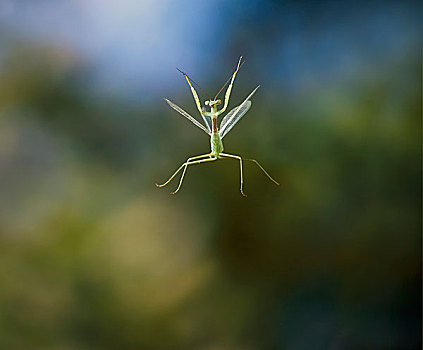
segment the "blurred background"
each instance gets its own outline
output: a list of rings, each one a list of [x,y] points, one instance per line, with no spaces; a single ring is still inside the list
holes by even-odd
[[[94,1],[0,0],[0,349],[145,349],[149,350],[370,349],[420,349],[421,337],[421,3],[416,1],[242,1],[146,0]],[[167,106],[162,98],[167,97],[197,117],[197,112],[187,83],[174,67],[184,70],[210,95],[214,95],[234,70],[240,54],[247,60],[236,79],[229,108],[236,106],[260,83],[252,108],[224,140],[226,152],[257,159],[281,184],[280,188],[270,182],[254,164],[245,164],[245,199],[239,194],[239,171],[237,162],[223,161],[190,167],[181,190],[176,196],[168,194],[177,187],[177,179],[161,190],[154,185],[165,180],[187,157],[209,152],[209,137]]]

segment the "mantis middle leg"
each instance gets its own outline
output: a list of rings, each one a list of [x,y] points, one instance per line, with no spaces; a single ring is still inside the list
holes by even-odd
[[[194,158],[187,159],[189,160],[183,165],[185,166],[183,171],[181,177],[179,184],[177,188],[174,192],[171,192],[171,194],[174,194],[178,192],[182,184],[187,168],[189,165],[198,164],[206,162],[213,161],[217,160],[217,157],[213,154],[212,153],[212,157],[198,160],[190,161]]]
[[[187,161],[182,164],[173,174],[165,183],[161,184],[156,184],[157,187],[163,187],[167,185],[177,174],[187,163],[193,160],[203,158],[210,157],[214,154],[212,153],[208,154],[206,154],[188,158]]]

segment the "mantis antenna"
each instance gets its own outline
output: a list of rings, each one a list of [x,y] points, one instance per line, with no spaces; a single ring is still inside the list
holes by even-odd
[[[185,78],[189,79],[189,81],[193,82],[195,86],[196,85],[211,101],[211,97],[199,86],[199,84],[194,81],[190,78],[188,76],[185,72],[181,71],[180,69],[176,67],[176,68],[179,72],[185,76]]]
[[[229,82],[231,80],[232,76],[233,75],[231,75],[219,91],[216,95],[214,99],[215,101],[216,99]],[[241,56],[238,63],[237,67],[236,72],[244,65],[245,61],[245,60],[241,62],[242,56]]]

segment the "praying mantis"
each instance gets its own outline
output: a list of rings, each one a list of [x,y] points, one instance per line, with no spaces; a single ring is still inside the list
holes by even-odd
[[[169,100],[164,99],[170,106],[210,136],[211,151],[209,153],[188,158],[170,177],[167,181],[162,184],[156,184],[157,187],[163,187],[170,183],[175,176],[182,170],[182,175],[180,179],[178,187],[171,194],[177,193],[180,189],[188,166],[202,163],[215,161],[219,159],[233,159],[239,161],[240,167],[240,191],[243,196],[246,196],[243,190],[243,160],[254,162],[274,184],[279,185],[279,183],[271,177],[269,173],[261,166],[257,160],[243,158],[237,155],[223,153],[224,149],[222,140],[227,134],[246,113],[251,107],[251,98],[260,86],[259,84],[247,97],[241,104],[227,113],[218,127],[217,118],[227,110],[234,81],[237,74],[243,63],[241,56],[234,72],[213,99],[208,96],[209,100],[205,101],[203,108],[198,95],[191,82],[191,81],[203,91],[188,75],[177,68],[184,76],[188,83],[195,101],[198,110],[203,120],[205,125],[201,124],[198,120],[194,118],[184,110]],[[225,87],[230,80],[230,83],[226,91],[223,106],[219,111],[218,106],[222,104],[221,100],[216,98]],[[206,111],[207,106],[211,111]]]

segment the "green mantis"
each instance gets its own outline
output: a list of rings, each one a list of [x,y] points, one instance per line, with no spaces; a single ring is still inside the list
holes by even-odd
[[[240,167],[240,191],[243,196],[246,196],[243,190],[243,160],[254,162],[264,173],[271,181],[278,185],[280,184],[271,177],[267,171],[254,159],[244,159],[240,156],[222,152],[224,151],[222,140],[227,134],[246,113],[251,107],[251,98],[260,86],[257,86],[240,105],[228,112],[222,120],[218,127],[216,118],[226,111],[235,78],[241,66],[242,56],[239,59],[236,69],[232,75],[213,99],[211,98],[205,102],[205,107],[202,107],[199,97],[188,76],[184,72],[180,71],[186,79],[189,85],[195,101],[198,110],[203,120],[205,125],[202,124],[181,108],[169,100],[164,99],[171,107],[193,123],[211,137],[211,149],[210,153],[205,154],[188,158],[173,174],[167,181],[162,184],[156,184],[157,187],[165,187],[182,169],[182,175],[180,179],[178,187],[171,194],[177,193],[181,187],[187,168],[191,165],[214,161],[218,159],[233,159],[239,161]],[[216,98],[227,84],[231,80],[225,95],[223,107],[218,111],[218,106],[222,104],[221,100]],[[206,111],[207,106],[211,111]],[[198,85],[193,81],[194,84]]]

